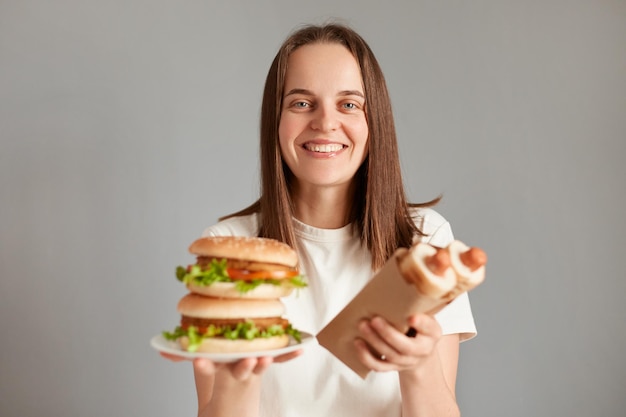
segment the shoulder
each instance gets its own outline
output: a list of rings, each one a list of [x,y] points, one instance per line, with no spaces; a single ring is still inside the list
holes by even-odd
[[[203,237],[210,236],[257,236],[259,228],[258,221],[258,214],[253,214],[251,215],[232,217],[221,221],[205,229],[202,234]]]
[[[417,227],[425,235],[417,238],[418,240],[429,243],[433,245],[443,247],[448,245],[454,238],[450,223],[440,214],[432,208],[415,208],[411,210],[411,215]]]
[[[477,331],[468,295],[466,291],[460,295],[441,310],[434,316],[442,328],[442,334],[460,334],[460,341],[465,341],[477,336]]]

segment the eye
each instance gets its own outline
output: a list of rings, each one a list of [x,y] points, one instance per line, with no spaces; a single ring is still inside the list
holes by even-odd
[[[298,112],[308,111],[312,108],[312,104],[309,100],[296,98],[296,99],[286,102],[285,107],[287,109]]]
[[[356,111],[362,108],[362,104],[356,101],[346,101],[342,103],[341,102],[340,108],[345,111],[351,111],[349,112]]]

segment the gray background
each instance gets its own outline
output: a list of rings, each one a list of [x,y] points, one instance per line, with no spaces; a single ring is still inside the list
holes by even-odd
[[[457,395],[465,416],[623,416],[626,408],[626,308],[622,298],[626,292],[626,227],[624,223],[626,127],[626,4],[622,1],[410,1],[222,2],[200,1],[4,1],[0,5],[0,416],[192,416],[196,409],[190,365],[165,362],[147,345],[150,337],[177,324],[175,304],[184,291],[173,276],[174,266],[192,261],[185,248],[217,217],[247,205],[257,197],[257,129],[262,86],[268,66],[283,38],[298,25],[338,18],[354,27],[369,41],[386,74],[393,101],[408,192],[415,202],[445,194],[438,210],[452,222],[457,238],[486,249],[490,257],[486,282],[471,295],[480,336],[462,346]]]

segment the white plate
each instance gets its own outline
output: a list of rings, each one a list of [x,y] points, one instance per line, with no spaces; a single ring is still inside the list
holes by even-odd
[[[250,357],[274,357],[300,349],[305,345],[315,340],[314,336],[309,333],[301,332],[301,342],[299,343],[290,337],[290,344],[283,348],[260,351],[233,353],[217,353],[195,352],[189,352],[181,349],[177,342],[168,340],[161,335],[154,336],[150,341],[151,346],[158,351],[171,354],[190,359],[199,358],[208,358],[215,362],[220,362],[224,363],[231,362]]]

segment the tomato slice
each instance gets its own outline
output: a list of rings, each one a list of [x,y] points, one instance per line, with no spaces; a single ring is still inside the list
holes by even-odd
[[[240,269],[228,268],[227,271],[229,277],[234,280],[242,280],[265,279],[284,279],[294,277],[299,275],[298,271],[292,270],[259,271],[253,271]]]

